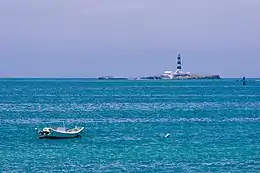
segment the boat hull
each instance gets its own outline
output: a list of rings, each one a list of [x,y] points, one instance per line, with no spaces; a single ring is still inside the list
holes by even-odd
[[[60,136],[55,136],[47,135],[39,136],[39,139],[45,139],[43,138],[50,139],[60,139],[73,138],[78,138],[82,136],[79,134],[75,136],[65,136],[67,137],[63,136],[64,137]]]

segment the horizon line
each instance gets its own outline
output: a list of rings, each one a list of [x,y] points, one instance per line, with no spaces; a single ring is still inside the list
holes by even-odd
[[[100,77],[29,77],[23,76],[25,77],[0,77],[0,79],[94,79],[103,80],[101,79],[97,79]],[[119,78],[124,78],[121,80],[127,80],[125,79],[132,80],[130,79],[140,78],[138,77],[123,77],[109,76],[110,77],[112,77],[116,79]],[[221,77],[221,79],[239,79],[243,77],[243,76],[239,77]],[[260,79],[260,77],[245,77],[248,79]],[[108,77],[108,76],[99,76],[102,77]],[[199,79],[202,80],[204,79]],[[211,80],[213,79],[208,79]],[[169,78],[168,80],[170,80]],[[186,78],[185,80],[187,80]]]

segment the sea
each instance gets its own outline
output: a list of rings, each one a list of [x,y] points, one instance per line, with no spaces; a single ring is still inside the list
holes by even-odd
[[[19,78],[15,79],[0,79],[0,172],[39,172],[43,173],[58,172],[109,172],[113,173],[122,172],[166,173],[171,172],[228,172],[251,173],[260,172],[260,81],[248,79],[245,86],[237,79],[202,80],[124,80],[60,79],[35,79]],[[76,126],[85,128],[81,138],[65,139],[38,139],[36,134],[38,128],[63,126],[64,121],[66,128],[72,128]]]

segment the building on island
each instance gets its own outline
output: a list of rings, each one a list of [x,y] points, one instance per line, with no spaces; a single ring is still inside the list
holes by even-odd
[[[188,77],[190,76],[190,72],[183,72],[182,69],[182,63],[180,54],[178,54],[177,59],[177,67],[175,72],[167,70],[168,71],[163,71],[165,72],[161,74],[160,77],[164,79],[172,79],[178,77]]]

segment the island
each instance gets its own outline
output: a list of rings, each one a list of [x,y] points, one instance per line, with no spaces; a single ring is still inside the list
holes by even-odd
[[[192,74],[189,72],[183,72],[182,69],[182,65],[181,56],[182,55],[178,54],[177,59],[177,68],[175,72],[170,70],[165,71],[160,75],[156,76],[147,76],[143,77],[133,78],[133,80],[174,80],[191,79],[221,79],[220,75],[216,74],[212,75],[202,75]],[[109,76],[105,77],[100,77],[97,79],[106,80],[129,80],[129,78],[121,78]]]

